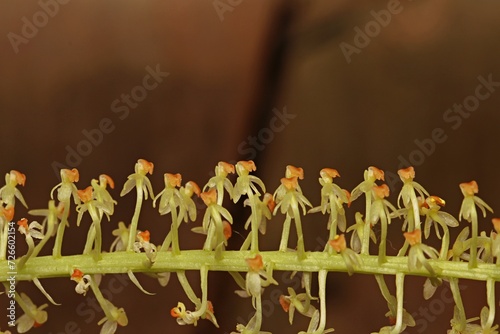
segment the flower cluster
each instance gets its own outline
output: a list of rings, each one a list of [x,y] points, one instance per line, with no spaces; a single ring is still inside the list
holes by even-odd
[[[161,286],[166,286],[172,277],[176,277],[191,304],[179,301],[171,303],[170,314],[180,326],[195,325],[206,319],[218,328],[214,306],[209,298],[208,286],[209,271],[227,270],[238,286],[237,295],[250,300],[255,312],[247,324],[237,324],[235,333],[260,334],[264,326],[262,297],[266,287],[279,284],[273,277],[274,270],[289,270],[302,277],[302,291],[289,287],[278,300],[292,323],[298,313],[310,319],[308,329],[299,333],[321,334],[334,331],[327,324],[326,298],[327,276],[330,271],[342,271],[352,275],[358,273],[373,273],[388,307],[389,325],[379,329],[377,333],[401,333],[408,327],[415,326],[415,320],[404,307],[404,282],[407,275],[425,276],[424,297],[429,299],[444,281],[449,282],[454,302],[454,315],[448,333],[498,333],[498,325],[494,324],[497,305],[495,283],[500,280],[500,218],[494,218],[480,231],[481,221],[492,208],[477,196],[479,188],[475,181],[460,184],[459,188],[464,196],[458,218],[444,211],[445,200],[429,193],[416,181],[414,167],[399,169],[398,174],[403,183],[395,205],[390,202],[390,189],[384,182],[385,172],[373,165],[364,171],[364,180],[350,192],[336,183],[341,174],[334,168],[323,168],[318,172],[322,198],[315,206],[308,200],[299,183],[306,178],[303,168],[288,165],[275,191],[267,192],[264,182],[255,174],[257,167],[253,161],[219,162],[215,168],[215,175],[201,188],[193,181],[183,183],[180,173],[164,173],[164,188],[155,195],[148,175],[153,173],[154,163],[139,158],[132,173],[124,183],[120,196],[125,196],[135,189],[135,209],[130,222],[113,222],[116,202],[111,194],[116,182],[109,176],[102,173],[85,188],[79,189],[76,185],[80,178],[78,169],[64,169],[60,171],[61,182],[52,189],[48,208],[28,211],[30,215],[43,217],[42,223],[24,218],[17,220],[17,230],[23,237],[28,247],[27,253],[16,259],[17,268],[23,279],[32,281],[52,304],[57,305],[40,283],[41,278],[64,275],[76,283],[75,292],[81,296],[92,292],[106,316],[100,321],[101,334],[113,334],[122,326],[129,325],[125,310],[116,306],[102,295],[99,285],[103,273],[127,273],[132,282],[145,293],[136,275],[143,273],[158,280]],[[7,266],[8,234],[14,229],[15,203],[27,206],[18,186],[25,186],[26,176],[13,169],[5,178],[5,184],[0,190],[0,269]],[[458,283],[464,277],[486,282],[486,304],[476,318],[467,318]],[[48,321],[47,303],[37,307],[25,293],[16,294],[14,298],[24,313],[16,322],[18,332],[23,333]],[[308,252],[305,243],[308,230],[302,225],[303,217],[315,213],[324,214],[329,238],[321,252]],[[161,245],[154,244],[148,228],[140,220],[141,207],[149,198],[161,217],[165,215],[172,224]],[[82,229],[89,215],[90,221],[83,253],[71,258],[62,254],[64,232],[72,220]],[[276,216],[284,216],[278,251],[264,251],[259,248],[259,238],[266,233],[268,223]],[[198,224],[190,229],[207,237],[198,250],[181,249],[182,222]],[[243,204],[250,209],[250,217],[239,223],[225,206],[225,200]],[[104,217],[118,227],[111,232],[115,238],[109,248],[109,253],[104,252],[101,222]],[[398,235],[404,245],[392,255],[387,239],[389,228],[400,222]],[[233,226],[249,230],[239,251],[226,250],[232,246]],[[354,222],[349,221],[348,210],[353,202],[363,196],[365,200],[365,211],[354,213]],[[56,273],[32,274],[36,264],[53,262],[54,268],[64,268]],[[201,295],[195,292],[186,275],[186,270],[196,270],[200,272],[199,288]],[[55,237],[51,256],[38,256],[51,237]],[[458,227],[461,220],[468,222],[452,244],[450,229]],[[386,279],[387,274],[395,277],[395,295],[390,292]],[[293,221],[296,234],[295,248],[288,248]],[[430,244],[432,230],[441,246],[438,250]],[[377,254],[369,254],[372,244],[379,246]],[[1,280],[7,289],[6,278],[0,273]],[[318,288],[317,297],[313,296],[313,286]],[[311,284],[316,276],[318,285]],[[70,216],[70,211],[76,211],[76,216]]]

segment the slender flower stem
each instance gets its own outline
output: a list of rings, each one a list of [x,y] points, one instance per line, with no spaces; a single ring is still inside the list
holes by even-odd
[[[180,253],[179,239],[178,234],[178,230],[180,223],[178,220],[178,216],[175,203],[173,196],[169,201],[170,208],[171,210],[172,222],[171,226],[172,242],[172,251],[174,255],[179,255]]]
[[[361,248],[361,254],[365,255],[369,255],[369,248],[370,236],[371,224],[370,219],[371,221],[370,215],[371,217],[371,193],[367,192],[369,193],[365,193],[366,202],[365,221],[364,229],[363,234],[363,238]]]
[[[318,328],[316,332],[319,333],[323,333],[324,330],[326,326],[326,280],[328,272],[328,271],[324,270],[320,270],[318,274],[319,293],[320,305],[320,322]]]
[[[130,227],[129,237],[127,245],[127,251],[132,251],[137,232],[137,227],[143,200],[143,182],[144,182],[141,178],[137,183],[136,187],[137,195],[136,203],[133,217],[131,222]]]
[[[403,324],[403,307],[404,297],[403,299],[404,293],[404,282],[405,274],[403,273],[397,273],[396,276],[396,287],[397,309],[397,314],[396,323],[392,332],[392,334],[397,334],[401,333]]]
[[[291,204],[290,205],[293,211],[295,224],[296,225],[297,241],[297,253],[299,260],[304,259],[305,257],[305,249],[302,228],[300,213],[297,200],[295,196],[293,196],[291,200]]]
[[[330,219],[331,223],[330,225],[329,240],[331,240],[337,235],[338,215],[335,199],[335,197],[333,194],[329,196],[330,214]]]
[[[459,317],[462,321],[456,328],[459,332],[463,331],[465,329],[466,325],[466,316],[465,311],[462,300],[460,290],[458,283],[458,278],[450,278],[449,280],[450,286],[456,307],[457,308],[459,313]]]
[[[57,229],[55,240],[52,253],[54,258],[58,258],[61,257],[62,244],[66,226],[67,223],[70,210],[70,197],[63,202],[63,208],[62,217]],[[50,209],[49,211],[49,220],[50,218]]]
[[[250,189],[247,193],[248,198],[250,203],[251,211],[251,249],[252,253],[256,254],[259,253],[259,222],[257,214],[257,206],[254,194]]]
[[[280,244],[279,251],[284,252],[286,252],[288,247],[288,242],[290,230],[291,220],[291,218],[288,212],[287,212],[285,220],[283,226],[282,234]]]
[[[476,268],[477,266],[477,247],[478,227],[478,223],[477,212],[475,206],[473,206],[471,210],[471,218],[472,230],[470,250],[469,269]]]
[[[110,310],[109,309],[106,300],[103,295],[94,279],[93,275],[90,281],[90,287],[92,290],[100,306],[108,319],[112,319],[113,317]]]
[[[488,278],[487,281],[486,288],[487,286],[487,300],[489,311],[488,319],[487,320],[485,326],[485,328],[491,328],[495,319],[495,311],[496,307],[495,296],[495,282],[492,278]]]
[[[202,305],[199,299],[194,292],[185,274],[185,271],[177,271],[177,276],[180,283],[184,291],[193,304],[195,304],[196,308],[198,308]]]

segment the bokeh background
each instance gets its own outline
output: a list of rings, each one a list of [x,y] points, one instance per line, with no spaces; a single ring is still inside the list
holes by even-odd
[[[27,175],[27,184],[22,190],[30,209],[47,207],[50,189],[59,182],[58,168],[75,167],[80,171],[79,189],[104,172],[114,177],[117,187],[112,194],[118,199],[121,187],[139,157],[155,162],[155,172],[151,177],[155,193],[163,188],[163,172],[182,173],[184,181],[193,180],[204,186],[218,161],[254,160],[270,192],[276,189],[288,163],[305,168],[304,192],[315,205],[319,203],[318,171],[325,166],[339,169],[339,185],[352,190],[362,179],[363,171],[371,164],[385,170],[390,177],[391,199],[396,200],[401,184],[393,178],[398,168],[412,164],[416,168],[417,180],[432,193],[447,199],[446,211],[458,216],[462,196],[457,184],[475,179],[480,185],[479,196],[500,211],[498,170],[500,85],[500,4],[494,1],[428,0],[411,1],[193,0],[141,1],[4,1],[0,2],[0,174],[16,169]],[[250,300],[240,300],[233,292],[237,287],[226,273],[210,273],[210,292],[220,329],[203,320],[197,327],[178,327],[168,312],[180,300],[188,302],[174,276],[166,289],[150,278],[139,277],[146,289],[157,293],[153,297],[144,295],[127,281],[105,276],[102,285],[115,290],[111,301],[127,311],[130,323],[116,333],[229,333],[252,313]],[[340,333],[370,333],[387,324],[386,305],[372,276],[331,273],[328,278],[328,325]],[[102,313],[88,305],[89,298],[74,294],[74,283],[67,278],[44,281],[46,288],[63,307],[49,306],[49,322],[32,332],[54,334],[98,333]],[[418,325],[406,333],[445,333],[454,310],[445,285],[432,303],[422,298],[422,278],[407,278],[405,308],[415,315]],[[276,333],[292,333],[307,329],[308,319],[298,315],[291,327],[275,296],[299,283],[278,272],[279,287],[266,289],[267,313],[262,329]],[[315,214],[304,218],[306,247],[311,250],[322,248],[327,239],[326,217]],[[160,216],[150,205],[145,204],[139,226],[151,230],[153,241],[160,244],[169,228],[169,218]],[[106,248],[112,243],[112,231],[120,221],[129,222],[133,212],[134,195],[120,198],[114,217],[104,227]],[[485,303],[483,283],[463,282],[468,317],[477,316]],[[74,224],[66,233],[63,251],[68,255],[82,251],[89,221],[77,228]],[[246,235],[243,225],[249,212],[230,205],[235,221],[235,231],[228,248],[237,249]],[[261,244],[263,249],[277,249],[283,216],[274,217]],[[202,248],[203,238],[182,227],[182,245],[186,248]],[[37,305],[47,302],[32,284],[20,283],[17,290],[27,292]],[[390,236],[394,253],[403,241],[398,220],[392,223]],[[145,76],[156,69],[156,82],[148,80],[149,90],[141,89]],[[482,230],[491,231],[490,216],[480,221]],[[466,103],[471,111],[456,112],[448,109]],[[494,83],[479,89],[482,99],[473,99],[484,79]],[[198,273],[189,273],[193,286],[198,285]],[[349,210],[349,224],[361,204]],[[1,317],[0,328],[6,329],[6,318]],[[95,134],[91,146],[86,135]],[[15,218],[27,215],[21,208]],[[0,306],[7,307],[5,295]]]

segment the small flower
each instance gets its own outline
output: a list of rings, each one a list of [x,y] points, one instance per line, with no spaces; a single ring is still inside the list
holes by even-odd
[[[207,207],[202,222],[202,229],[200,230],[196,228],[192,231],[199,233],[208,234],[204,246],[203,250],[216,250],[215,255],[217,259],[221,259],[224,246],[228,244],[224,234],[224,229],[223,218],[231,224],[233,223],[232,217],[228,210],[217,203],[217,193],[214,187],[200,194],[200,196]]]
[[[361,251],[362,246],[362,242],[365,231],[365,221],[363,220],[363,216],[359,211],[355,215],[355,219],[356,223],[350,226],[346,231],[346,233],[353,231],[351,235],[350,244],[351,249],[357,253]],[[371,227],[368,227],[369,238],[371,239],[373,243],[377,243],[377,239],[375,234]]]
[[[260,187],[262,192],[265,192],[265,186],[261,179],[253,175],[249,175],[249,173],[255,171],[256,169],[255,163],[251,160],[247,161],[239,161],[236,165],[236,169],[238,176],[236,183],[233,189],[232,197],[235,204],[239,200],[242,195],[248,195],[249,198],[251,198],[255,195],[260,196],[261,194],[256,186],[257,185]]]
[[[455,227],[459,225],[458,221],[454,217],[448,213],[439,210],[446,204],[444,200],[436,196],[429,196],[422,205],[420,209],[426,218],[424,224],[424,234],[425,238],[428,238],[430,233],[431,226],[435,221],[435,232],[438,238],[443,240],[442,242],[440,254],[440,258],[444,260],[447,256],[449,245],[449,231],[448,227]],[[438,227],[439,224],[444,231],[444,235],[442,239]]]
[[[179,192],[181,196],[181,208],[179,211],[179,220],[184,220],[184,222],[188,222],[188,219],[192,221],[196,221],[197,211],[196,205],[192,198],[194,194],[199,197],[201,193],[199,186],[193,181],[190,181],[185,184],[185,186],[180,188]]]
[[[312,205],[303,194],[298,184],[298,179],[303,177],[303,169],[291,166],[287,166],[285,174],[289,176],[281,179],[281,184],[274,193],[273,198],[277,204],[274,209],[273,215],[281,208],[281,214],[287,214],[283,228],[282,237],[279,249],[281,251],[286,251],[288,243],[291,220],[293,219],[295,223],[297,235],[297,254],[299,259],[303,259],[305,256],[304,239],[302,231],[302,227],[299,206],[301,207],[304,215],[307,213],[306,206],[312,207]]]
[[[98,323],[98,325],[104,325],[101,329],[100,334],[114,334],[116,331],[118,325],[122,326],[126,326],[128,323],[128,319],[124,309],[115,307],[110,301],[106,300],[105,299],[106,305],[107,310],[108,308],[108,312],[104,312],[108,315],[102,319]]]
[[[376,180],[380,180],[385,181],[385,176],[383,171],[376,167],[370,166],[364,173],[364,181],[362,182],[351,191],[351,202],[355,200],[364,193],[370,193]]]
[[[151,243],[150,242],[150,232],[147,230],[143,232],[139,231],[136,237],[138,241],[134,242],[133,248],[136,253],[140,253],[142,249],[143,250],[145,251],[146,255],[152,264],[155,261],[156,257],[157,250],[155,245]]]
[[[285,312],[289,313],[289,321],[291,325],[293,322],[295,310],[296,310],[303,315],[308,317],[312,317],[316,310],[316,309],[311,303],[312,298],[306,293],[297,294],[293,288],[289,287],[288,292],[289,296],[281,295],[279,299],[279,303]]]
[[[272,194],[266,192],[263,197],[262,201],[256,199],[256,210],[258,214],[258,224],[260,233],[264,235],[267,229],[267,221],[272,218],[272,213],[277,203],[274,202]],[[244,226],[247,230],[251,222],[252,216],[250,216],[247,220]],[[244,206],[250,205],[250,201],[248,199],[244,201]]]
[[[222,161],[221,160],[215,168],[215,176],[212,177],[203,188],[203,192],[214,187],[217,191],[217,204],[220,205],[223,203],[224,189],[226,190],[231,198],[233,193],[233,186],[230,180],[227,178],[228,174],[235,174],[235,166],[229,163]]]
[[[118,223],[118,228],[112,231],[112,235],[116,237],[112,244],[110,248],[110,252],[117,251],[124,251],[127,249],[127,245],[129,236],[129,230],[122,221]]]
[[[11,170],[9,174],[8,172],[5,177],[5,185],[0,190],[0,198],[3,203],[7,206],[15,206],[15,198],[17,198],[27,209],[27,205],[20,191],[16,188],[18,184],[19,185],[23,186],[25,185],[26,177],[23,173],[15,170]]]
[[[92,179],[91,183],[93,190],[93,196],[96,202],[96,207],[99,209],[101,217],[104,212],[107,216],[109,222],[110,218],[109,216],[114,213],[114,207],[117,203],[111,196],[107,189],[108,184],[111,189],[114,189],[114,183],[113,179],[109,176],[105,174],[101,174],[99,177],[99,181]]]
[[[481,210],[485,218],[486,214],[486,210],[493,212],[492,208],[481,199],[474,195],[478,193],[478,185],[476,181],[472,181],[467,183],[461,183],[460,188],[464,197],[460,211],[459,216],[459,220],[463,218],[471,223],[472,215],[472,210],[476,211],[474,204],[478,206]]]
[[[44,238],[44,234],[42,232],[43,228],[42,225],[35,221],[31,222],[28,226],[28,220],[25,218],[20,219],[17,223],[19,227],[18,229],[20,233],[26,235],[26,237],[31,237],[37,239],[42,239]]]
[[[149,180],[146,175],[148,174],[152,175],[154,167],[154,164],[144,159],[139,159],[135,165],[135,173],[128,176],[128,177],[120,194],[120,196],[123,196],[130,192],[134,187],[139,187],[144,194],[146,200],[148,198],[148,193],[153,199],[154,196],[151,184]]]
[[[175,318],[179,325],[192,325],[197,326],[197,323],[200,318],[207,319],[213,323],[218,327],[217,323],[214,316],[214,312],[213,305],[211,301],[207,301],[207,307],[204,315],[198,316],[199,312],[192,312],[186,309],[185,305],[181,302],[178,302],[177,306],[170,310],[170,315]]]
[[[70,278],[77,283],[75,290],[78,294],[82,294],[85,296],[90,286],[91,282],[91,276],[87,274],[88,275],[84,275],[83,272],[78,269],[75,268],[72,273]]]
[[[386,262],[386,252],[387,232],[388,226],[391,222],[391,214],[392,214],[398,211],[388,200],[384,199],[389,196],[389,188],[385,183],[379,186],[375,185],[373,187],[373,198],[372,207],[370,212],[371,216],[369,220],[371,224],[375,225],[379,220],[381,224],[381,236],[380,240],[378,261],[380,265],[381,264]]]
[[[408,259],[408,264],[409,270],[419,270],[423,265],[432,276],[436,276],[436,272],[428,262],[425,255],[432,259],[437,259],[439,254],[435,249],[431,247],[421,243],[421,231],[422,230],[418,229],[411,232],[405,232],[404,237],[411,247],[409,252]]]
[[[340,235],[336,235],[333,240],[329,240],[328,244],[338,253],[340,253],[346,265],[349,275],[352,275],[354,273],[355,267],[359,267],[361,265],[362,261],[358,254],[351,249],[347,248],[346,242],[344,233]]]
[[[47,312],[43,310],[48,307],[48,304],[44,304],[39,307],[37,307],[25,293],[21,293],[21,300],[18,301],[21,306],[25,312],[23,315],[16,320],[17,330],[18,333],[25,333],[33,327],[39,327],[47,321],[48,317]]]
[[[475,180],[467,183],[461,183],[460,188],[464,197],[459,214],[459,220],[464,219],[471,223],[472,229],[470,252],[469,268],[473,268],[477,267],[477,258],[478,236],[478,223],[477,218],[476,205],[480,208],[483,214],[483,217],[486,217],[486,210],[493,212],[493,210],[481,199],[474,195],[478,193],[478,185]]]
[[[285,177],[287,178],[296,177],[303,181],[304,178],[304,172],[302,168],[293,166],[292,165],[288,165],[287,167],[286,165]]]
[[[345,233],[346,225],[345,211],[343,207],[343,203],[349,203],[350,193],[346,190],[341,188],[333,182],[333,179],[341,176],[336,169],[328,168],[323,168],[320,172],[320,177],[319,181],[322,186],[321,193],[321,202],[320,206],[310,209],[309,213],[319,212],[320,211],[324,214],[329,213],[327,228],[330,232],[330,238],[332,238],[336,235],[337,225],[341,231]]]
[[[69,202],[71,196],[73,196],[75,204],[79,204],[79,200],[77,196],[77,189],[74,183],[79,181],[79,172],[76,168],[70,169],[72,170],[66,169],[60,169],[61,182],[52,188],[51,193],[51,197],[53,200],[53,193],[56,188],[57,190],[57,199],[61,202]]]

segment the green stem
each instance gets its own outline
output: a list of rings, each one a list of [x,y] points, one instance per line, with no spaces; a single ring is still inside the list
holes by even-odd
[[[363,234],[363,238],[361,248],[361,254],[365,255],[369,255],[369,245],[370,239],[371,221],[370,223],[371,216],[371,192],[367,192],[366,194],[365,192],[366,205],[365,222]]]
[[[288,212],[287,212],[285,220],[283,226],[282,234],[280,244],[279,251],[284,252],[286,252],[288,247],[288,242],[290,230],[291,220],[291,218]]]
[[[53,252],[52,253],[54,258],[58,258],[61,257],[62,244],[65,230],[68,219],[70,208],[70,198],[69,198],[63,202],[63,211],[61,220],[58,226],[58,227],[53,248]]]
[[[320,270],[318,274],[319,293],[320,303],[320,322],[318,328],[316,332],[319,333],[323,333],[324,330],[326,325],[326,280],[328,272],[328,271],[324,270]]]
[[[201,282],[200,283],[202,292],[202,296],[201,305],[197,311],[192,313],[197,317],[201,317],[205,314],[207,309],[208,295],[208,270],[207,266],[203,265],[202,265],[200,269],[200,278]]]
[[[259,253],[259,234],[258,236],[259,230],[259,222],[257,214],[257,209],[258,207],[256,202],[255,197],[251,190],[250,189],[247,191],[247,195],[249,199],[251,210],[251,250],[253,254],[255,254]]]
[[[478,227],[477,214],[475,206],[473,206],[471,210],[471,218],[472,230],[471,241],[470,250],[469,269],[476,268],[477,266],[477,245]]]
[[[261,295],[259,294],[256,298],[256,310],[255,314],[256,320],[254,329],[253,329],[255,333],[260,333],[260,331],[262,324],[262,304]]]
[[[112,319],[114,318],[111,312],[108,307],[108,305],[98,286],[95,282],[94,276],[92,274],[90,282],[90,286],[100,306],[104,312],[107,319]]]
[[[48,219],[47,226],[47,230],[43,238],[37,245],[34,249],[32,256],[37,256],[43,247],[52,236],[56,224],[57,218],[56,210],[55,205],[53,200],[52,200],[50,201],[49,202],[49,213],[47,219]]]
[[[180,283],[183,289],[187,296],[195,306],[198,310],[201,306],[201,303],[199,298],[197,297],[192,288],[185,274],[185,271],[177,271],[177,276]]]
[[[387,218],[385,214],[386,213],[383,213],[380,218],[381,226],[381,238],[379,246],[379,255],[378,253],[379,264],[382,264],[386,262],[386,247],[387,231],[388,227]]]
[[[459,313],[459,318],[463,320],[462,321],[456,328],[459,332],[463,331],[465,329],[466,325],[466,316],[465,311],[462,300],[460,290],[458,283],[458,278],[449,278],[449,282],[453,297],[457,308]]]
[[[412,232],[415,229],[420,229],[420,217],[419,206],[417,198],[414,190],[411,191],[410,200],[412,205],[412,209],[414,218],[414,225],[412,230],[408,230],[408,232]]]
[[[139,181],[138,179],[136,186],[137,196],[135,208],[130,227],[129,237],[127,245],[127,251],[133,251],[133,245],[136,237],[137,231],[137,227],[143,200],[143,181],[141,178]]]
[[[329,240],[332,240],[337,234],[337,226],[338,222],[337,221],[338,217],[337,206],[336,208],[335,197],[331,194],[329,198],[330,209],[330,213],[329,217],[330,221],[330,227]]]
[[[403,307],[404,297],[403,299],[404,291],[404,281],[405,275],[402,273],[397,273],[396,276],[396,287],[397,309],[397,314],[396,323],[394,328],[392,332],[392,334],[397,334],[401,333],[403,324]]]
[[[172,239],[172,251],[174,255],[180,255],[180,250],[178,232],[178,228],[180,224],[180,222],[178,222],[178,216],[175,203],[174,198],[172,197],[169,202],[172,219],[171,229]]]
[[[89,255],[82,255],[64,256],[56,260],[51,256],[32,257],[21,270],[18,266],[16,280],[21,281],[33,280],[32,278],[68,277],[68,268],[72,268],[76,262],[80,270],[89,274],[115,274],[132,272],[155,273],[183,270],[199,270],[202,265],[209,266],[211,271],[240,272],[248,272],[248,267],[244,259],[252,257],[252,253],[248,251],[225,251],[223,259],[219,260],[215,259],[213,251],[199,250],[184,250],[180,256],[175,256],[169,252],[158,252],[155,263],[150,269],[144,266],[144,254],[140,253],[121,252],[103,253],[101,261],[97,262]],[[297,255],[293,252],[271,251],[263,251],[259,253],[263,259],[264,263],[273,262],[275,270],[282,271],[317,272],[324,270],[335,272],[349,272],[345,262],[340,254],[329,254],[325,252],[307,252],[305,258],[301,261],[297,261]],[[485,281],[489,278],[500,282],[500,272],[496,264],[488,263],[480,263],[475,270],[468,270],[466,262],[434,260],[428,259],[428,263],[440,278],[456,278]],[[408,271],[408,257],[387,256],[387,261],[382,267],[378,263],[378,256],[372,256],[360,255],[360,265],[355,267],[352,273],[376,275],[394,275],[402,273],[414,276],[431,277],[429,271],[425,267]],[[8,280],[8,261],[2,260],[0,264],[0,283]]]
[[[3,228],[0,231],[0,260],[5,260],[6,258],[8,243],[8,236],[9,224],[10,222],[1,218],[4,222]]]
[[[26,235],[26,240],[28,247],[28,249],[27,254],[26,254],[18,260],[17,269],[18,271],[23,269],[25,265],[28,260],[32,255],[34,250],[34,241],[30,234]]]
[[[297,255],[299,259],[300,260],[304,258],[305,258],[305,249],[303,233],[302,229],[300,213],[297,200],[295,196],[293,196],[290,204],[292,208],[294,216],[295,226],[296,224],[297,242]]]
[[[493,324],[495,317],[495,310],[496,306],[495,297],[495,282],[492,278],[488,278],[486,288],[487,286],[487,300],[489,311],[488,319],[485,325],[485,328],[490,328]]]

